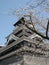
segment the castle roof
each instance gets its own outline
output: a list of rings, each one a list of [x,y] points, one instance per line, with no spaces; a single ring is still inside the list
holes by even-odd
[[[24,20],[24,17],[23,17],[17,21],[14,25],[15,26],[21,23],[21,20]]]

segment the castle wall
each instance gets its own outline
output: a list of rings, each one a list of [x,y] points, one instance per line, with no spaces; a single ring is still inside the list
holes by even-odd
[[[22,58],[23,57],[19,57],[13,56],[12,57],[5,59],[1,61],[0,60],[0,65],[16,65],[21,62]]]
[[[32,56],[26,55],[24,57],[24,64],[29,65],[49,65],[49,58],[39,57]]]
[[[0,62],[0,65],[49,65],[49,58],[39,57],[37,57],[29,55],[25,55],[21,56],[18,57],[14,56],[13,56],[4,60]]]

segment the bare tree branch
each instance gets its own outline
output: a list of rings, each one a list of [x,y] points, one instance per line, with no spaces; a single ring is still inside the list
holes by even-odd
[[[49,37],[47,37],[37,31],[32,28],[32,29],[27,25],[25,23],[25,26],[33,32],[37,34],[43,38],[49,40]]]
[[[42,38],[47,39],[49,40],[48,33],[49,23],[49,19],[48,21],[46,31],[46,36],[45,36],[41,33],[36,30],[34,26],[34,24],[32,20],[32,13],[29,14],[31,15],[26,15],[30,17],[30,20],[33,27],[33,29],[32,29],[27,25],[25,26],[34,32],[35,33],[42,37]]]
[[[49,20],[48,20],[46,32],[46,37],[48,37],[48,32],[49,24]]]

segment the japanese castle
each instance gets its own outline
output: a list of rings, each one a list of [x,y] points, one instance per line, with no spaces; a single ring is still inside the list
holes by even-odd
[[[49,65],[49,44],[45,43],[45,41],[41,38],[43,37],[41,37],[26,27],[26,23],[30,28],[33,28],[32,23],[23,17],[21,19],[17,21],[14,25],[15,28],[14,28],[13,32],[6,37],[7,41],[6,42],[6,47],[4,47],[0,46],[0,65]]]

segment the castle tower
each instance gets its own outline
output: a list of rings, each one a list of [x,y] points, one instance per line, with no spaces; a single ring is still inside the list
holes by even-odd
[[[0,51],[0,65],[45,65],[43,64],[48,65],[49,65],[49,44],[46,44],[39,35],[36,34],[25,26],[26,24],[29,25],[30,28],[33,28],[32,23],[30,21],[26,20],[24,20],[26,19],[22,17],[19,21],[14,24],[15,29],[14,29],[12,33],[6,37],[7,41],[6,44],[8,45]]]

